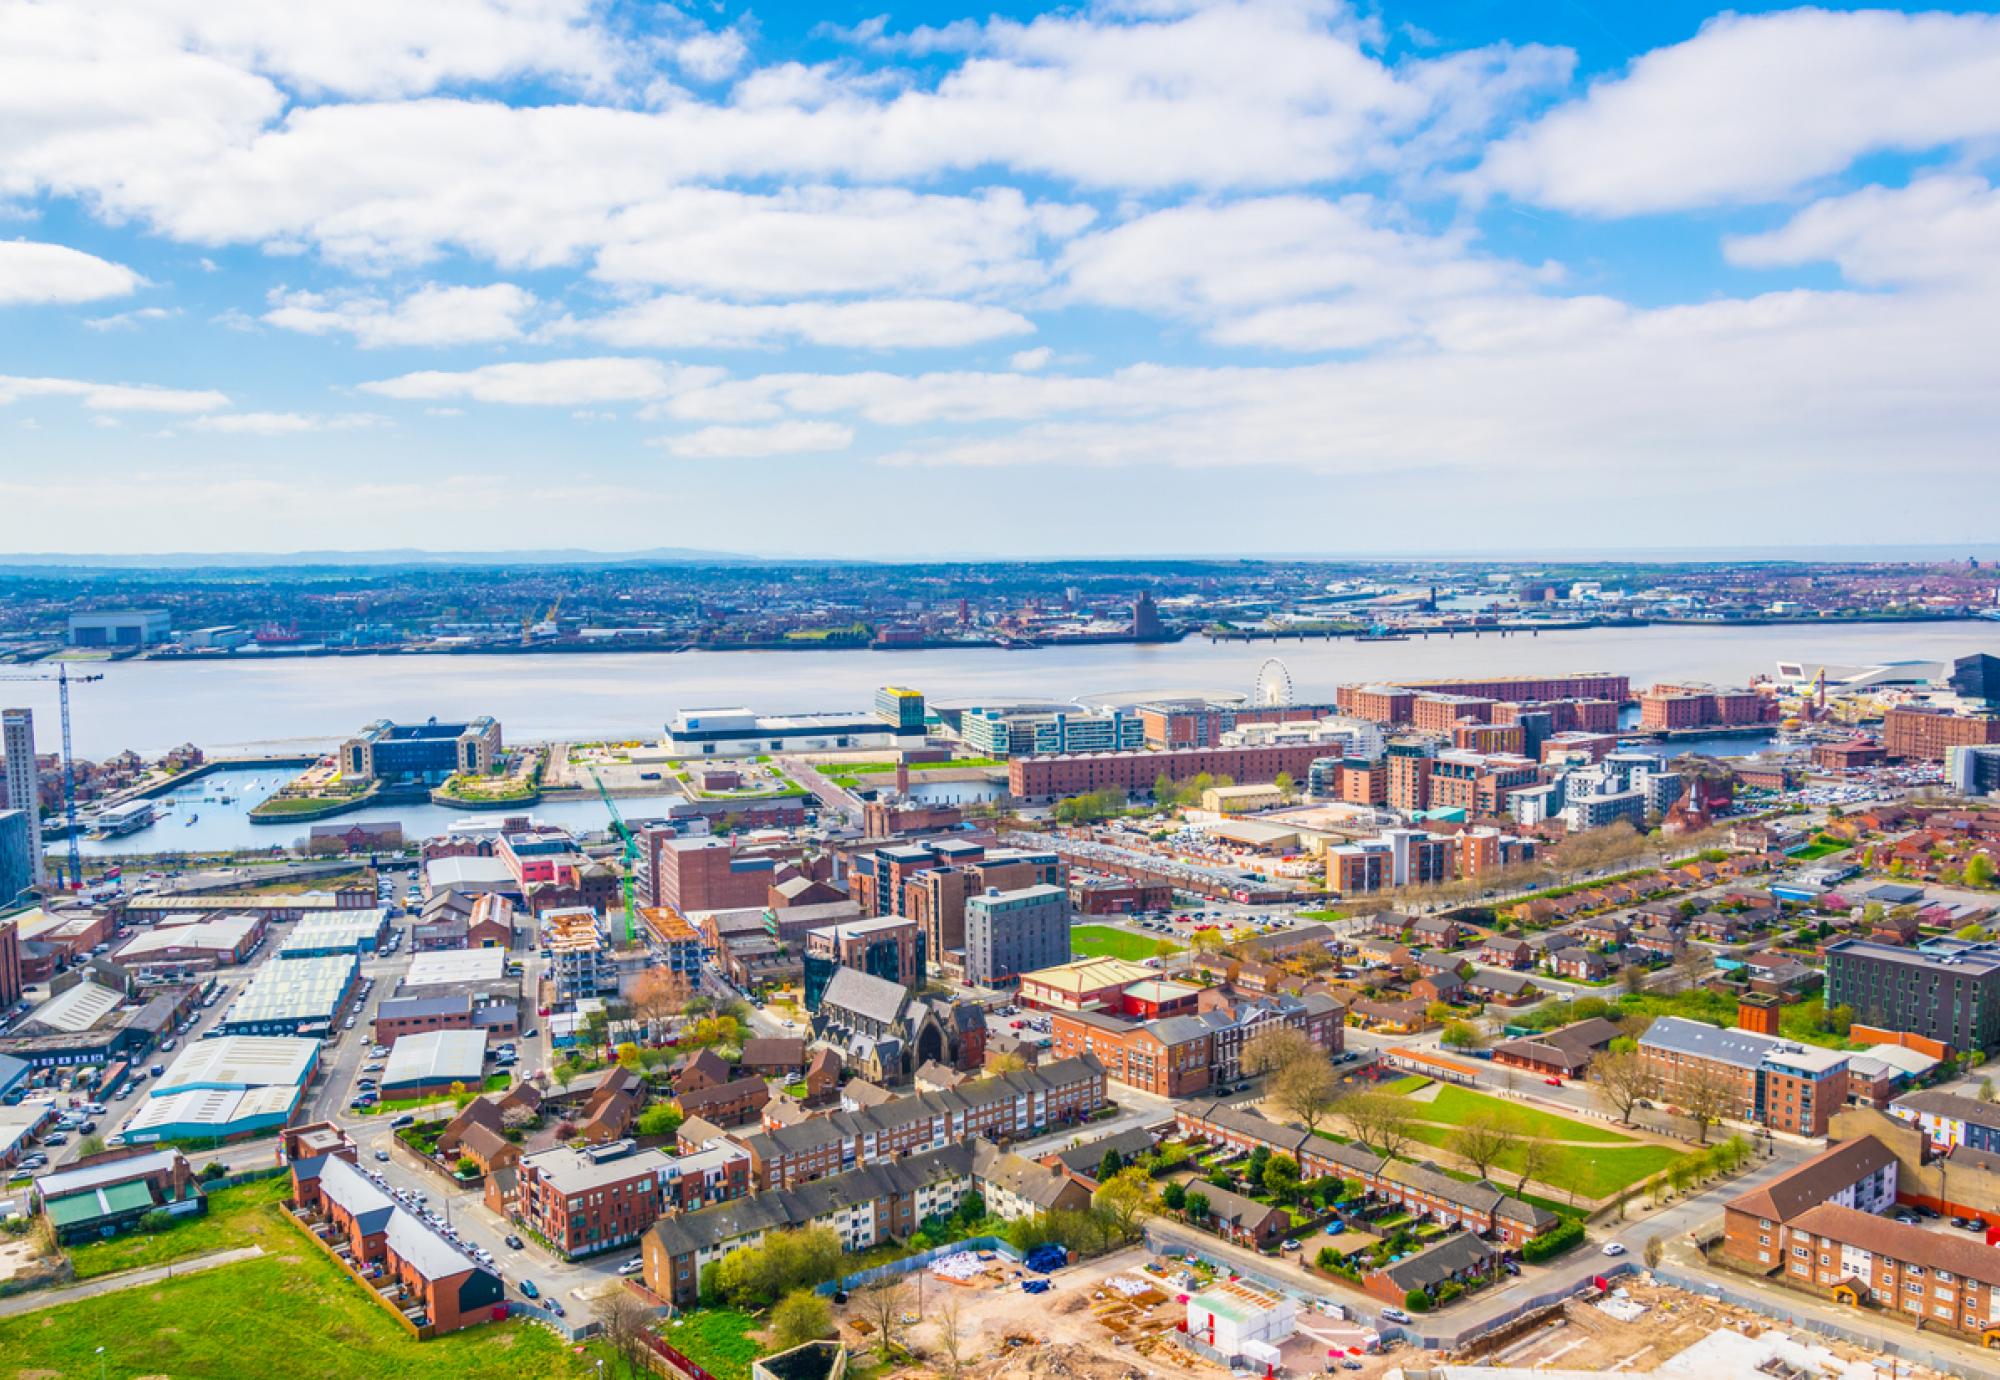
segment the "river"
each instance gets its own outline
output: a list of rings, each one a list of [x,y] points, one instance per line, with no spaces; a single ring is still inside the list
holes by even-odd
[[[149,756],[189,741],[216,755],[322,750],[376,717],[409,720],[496,715],[510,742],[657,736],[675,709],[739,705],[770,713],[862,709],[882,683],[908,684],[935,700],[1066,699],[1104,695],[1251,691],[1267,655],[1286,663],[1298,702],[1330,701],[1336,684],[1364,680],[1601,670],[1626,673],[1637,688],[1665,679],[1698,679],[1730,684],[1773,671],[1780,657],[1843,663],[1940,659],[2000,648],[2000,625],[1970,619],[1953,623],[1589,629],[1506,636],[1462,634],[1396,642],[1211,643],[1196,637],[1171,645],[1112,644],[1011,651],[992,649],[463,656],[403,656],[113,663],[102,667],[103,680],[72,688],[75,751],[97,759],[129,746]],[[59,747],[54,685],[12,683],[5,700],[35,708],[41,752]]]

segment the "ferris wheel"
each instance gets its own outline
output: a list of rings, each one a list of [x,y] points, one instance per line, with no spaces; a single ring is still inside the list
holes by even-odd
[[[1253,703],[1259,707],[1290,707],[1293,702],[1293,686],[1289,670],[1280,659],[1273,657],[1265,660],[1259,669],[1253,693]]]

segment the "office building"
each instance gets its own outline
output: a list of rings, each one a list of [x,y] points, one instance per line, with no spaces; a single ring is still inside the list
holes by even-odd
[[[890,725],[902,734],[921,734],[925,729],[926,709],[923,695],[918,691],[903,687],[886,686],[878,688],[874,700],[874,711],[877,718]]]
[[[979,755],[1000,759],[1035,753],[1072,753],[1139,750],[1146,745],[1143,720],[1118,711],[1096,712],[1078,710],[1020,711],[975,707],[962,713],[959,733],[967,749]]]
[[[662,830],[651,830],[644,841],[650,853],[646,893],[641,898],[648,906],[669,908],[685,916],[695,912],[764,906],[777,868],[786,855],[782,851],[739,848],[732,839],[702,836],[681,838]]]
[[[72,613],[68,619],[68,639],[72,646],[137,649],[165,642],[170,637],[171,621],[168,611],[156,609]]]
[[[0,918],[0,1012],[8,1009],[21,998],[25,983],[20,946],[19,924],[12,918]]]
[[[1646,793],[1638,788],[1603,794],[1570,798],[1560,813],[1566,828],[1574,834],[1607,827],[1621,821],[1642,827],[1648,810]]]
[[[457,774],[480,775],[492,772],[502,752],[501,727],[496,719],[486,715],[467,722],[449,723],[398,724],[386,719],[374,721],[340,746],[339,758],[343,775],[352,781],[436,785]]]
[[[34,822],[26,811],[0,807],[0,907],[8,906],[34,886],[36,853],[34,839]]]
[[[1010,891],[995,888],[967,900],[965,918],[965,973],[968,984],[983,986],[1005,985],[1024,973],[1070,961],[1070,903],[1064,887],[1037,885]]]
[[[1936,939],[1914,949],[1867,939],[1844,939],[1826,949],[1826,1005],[1851,1007],[1855,1024],[1924,1036],[1962,1052],[1989,1051],[2000,1044],[2000,945]]]
[[[4,768],[5,794],[0,804],[9,810],[20,811],[26,818],[33,884],[39,886],[47,881],[46,860],[43,853],[39,780],[32,709],[24,708],[0,709],[0,754],[5,754],[0,768]]]
[[[1959,794],[1970,796],[1990,795],[2000,791],[2000,745],[1962,745],[1947,749],[1945,774],[1948,785]]]
[[[926,970],[925,936],[914,921],[898,916],[882,916],[856,920],[811,930],[805,935],[804,994],[807,1011],[815,1011],[835,970],[845,967],[863,972],[907,988],[922,985]]]

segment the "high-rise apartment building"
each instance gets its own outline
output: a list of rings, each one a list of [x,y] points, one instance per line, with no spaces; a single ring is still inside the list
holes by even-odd
[[[967,900],[965,911],[965,970],[967,983],[988,986],[1010,982],[1021,974],[1069,962],[1071,955],[1069,898],[1066,889],[1045,884],[1008,891],[992,890]]]
[[[1826,1006],[1850,1006],[1857,1024],[1926,1036],[1960,1051],[1987,1051],[2000,1044],[2000,945],[1947,939],[1932,940],[1915,949],[1864,939],[1844,939],[1826,950]]]
[[[39,885],[46,881],[46,863],[43,851],[39,794],[39,783],[32,709],[10,708],[0,712],[0,752],[4,752],[5,786],[4,808],[22,811],[27,817],[28,844],[31,854],[33,883]]]

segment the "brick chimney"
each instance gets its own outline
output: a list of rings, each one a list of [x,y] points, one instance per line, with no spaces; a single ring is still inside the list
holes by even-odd
[[[1737,1017],[1738,1028],[1771,1036],[1780,1034],[1780,1014],[1781,1004],[1777,998],[1768,994],[1751,992],[1739,997]]]

